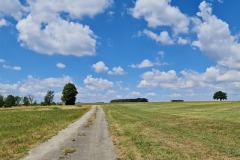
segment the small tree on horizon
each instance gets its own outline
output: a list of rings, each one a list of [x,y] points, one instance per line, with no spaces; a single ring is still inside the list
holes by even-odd
[[[53,103],[54,95],[54,91],[48,91],[45,97],[44,98],[44,104],[47,105],[51,105],[52,101]]]
[[[227,93],[221,92],[223,91],[219,91],[214,93],[213,98],[214,100],[218,100],[222,101],[223,100],[227,100]]]
[[[65,85],[63,89],[62,94],[61,100],[66,104],[64,105],[75,105],[76,97],[76,96],[78,93],[78,92],[74,84],[70,83],[69,83]]]
[[[4,96],[0,95],[0,108],[4,106]]]

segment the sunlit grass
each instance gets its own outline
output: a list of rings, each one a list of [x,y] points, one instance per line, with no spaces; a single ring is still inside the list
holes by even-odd
[[[22,108],[4,109],[0,110],[0,160],[10,160],[18,159],[24,155],[32,147],[48,139],[54,135],[60,130],[64,128],[69,124],[73,122],[79,118],[85,113],[89,110],[89,107],[83,107],[81,108],[72,106],[68,108],[60,106],[53,107],[43,107],[45,108],[37,107],[33,107],[29,108],[29,107]]]
[[[124,159],[206,159],[240,159],[240,102],[186,102],[184,103],[141,103],[115,104],[105,105],[104,108],[114,142],[117,147],[119,158]]]

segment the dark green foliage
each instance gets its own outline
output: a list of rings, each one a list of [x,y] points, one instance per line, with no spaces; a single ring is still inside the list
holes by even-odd
[[[10,107],[15,106],[15,97],[13,95],[9,95],[5,98],[4,105],[6,107]]]
[[[48,91],[45,97],[44,96],[44,101],[45,105],[51,105],[52,101],[53,103],[54,95],[54,91]]]
[[[0,96],[0,107],[3,107],[4,105],[4,98],[1,94]]]
[[[171,100],[171,102],[184,102],[184,100]]]
[[[223,91],[219,91],[214,93],[213,98],[214,100],[218,100],[222,101],[223,100],[227,100],[227,93],[221,92]]]
[[[66,104],[64,105],[75,105],[76,97],[76,96],[78,93],[78,92],[74,84],[70,83],[69,83],[65,85],[63,89],[62,94],[61,100]]]
[[[110,103],[123,102],[148,102],[148,99],[144,98],[138,98],[134,99],[119,99],[111,100]]]
[[[16,106],[20,106],[21,98],[22,97],[16,96],[15,97],[15,104]]]
[[[30,102],[28,97],[23,97],[23,105],[28,106],[30,105]]]

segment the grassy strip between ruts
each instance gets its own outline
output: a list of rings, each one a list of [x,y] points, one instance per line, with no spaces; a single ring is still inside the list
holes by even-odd
[[[240,102],[185,102],[183,103],[120,103],[105,105],[104,109],[109,124],[110,132],[117,149],[119,159],[149,159],[153,160],[162,159],[160,160],[185,159],[240,159]]]
[[[0,110],[0,159],[3,160],[9,160],[9,159],[13,160],[18,159],[27,153],[28,150],[33,147],[57,134],[56,133],[60,130],[64,128],[69,124],[73,122],[79,118],[88,111],[91,107],[80,107],[82,108],[71,106],[69,110],[67,107],[48,107],[40,108],[42,107],[24,108],[6,109]]]

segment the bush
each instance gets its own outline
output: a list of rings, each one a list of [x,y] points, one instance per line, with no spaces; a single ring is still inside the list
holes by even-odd
[[[148,99],[144,98],[138,98],[134,99],[119,99],[111,100],[110,103],[123,102],[148,102]]]

